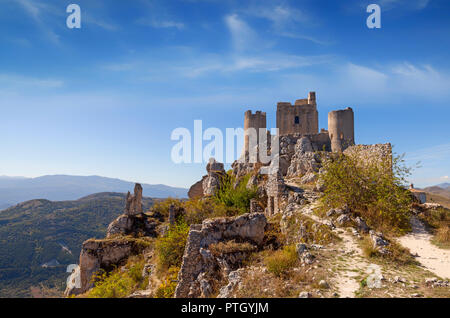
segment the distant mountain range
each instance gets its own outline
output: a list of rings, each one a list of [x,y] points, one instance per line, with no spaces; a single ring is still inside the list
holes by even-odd
[[[446,207],[450,209],[450,183],[443,183],[437,185],[424,188],[422,190],[426,192],[427,194],[427,202],[432,202],[441,204]]]
[[[96,176],[49,175],[35,178],[16,177],[0,176],[0,210],[4,209],[24,201],[36,199],[45,199],[53,201],[75,200],[93,193],[106,192],[112,192],[125,193],[134,189],[134,183],[118,179]],[[165,198],[169,197],[180,198],[186,198],[188,189],[172,187],[160,184],[154,185],[146,184],[142,184],[144,196],[155,198]]]
[[[91,238],[105,238],[107,225],[123,212],[125,205],[125,193],[97,193],[72,201],[59,201],[55,202],[42,199],[33,200],[21,203],[0,212],[0,298],[7,297],[31,297],[30,287],[38,288],[41,284],[63,290],[67,276],[66,269],[67,265],[78,263],[79,256],[83,240]],[[148,210],[156,200],[144,196],[143,201],[144,210]]]
[[[443,189],[450,189],[450,183],[442,183],[437,185],[435,186],[438,187],[439,187]]]

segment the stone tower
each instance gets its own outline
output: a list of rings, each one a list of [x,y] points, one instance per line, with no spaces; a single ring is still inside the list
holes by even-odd
[[[328,114],[328,130],[331,142],[331,149],[333,152],[337,152],[344,151],[348,147],[355,144],[354,133],[354,114],[352,108],[349,107],[344,110],[339,110],[333,111]]]
[[[310,92],[307,99],[302,99],[296,100],[294,105],[288,102],[280,102],[277,104],[276,123],[280,135],[297,134],[308,135],[317,134],[319,130],[318,127],[318,115],[315,92]]]
[[[266,114],[265,112],[257,111],[254,114],[249,110],[245,112],[244,126],[244,130],[246,133],[249,128],[254,128],[256,131],[256,144],[259,144],[259,129],[262,129],[267,130]],[[248,135],[245,135],[244,144],[244,154],[248,152],[249,150],[250,143]]]

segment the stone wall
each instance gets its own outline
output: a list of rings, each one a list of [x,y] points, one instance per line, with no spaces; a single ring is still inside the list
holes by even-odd
[[[344,152],[345,155],[353,156],[357,158],[359,163],[363,164],[366,163],[380,163],[384,161],[384,160],[388,160],[389,167],[391,168],[392,162],[392,146],[389,142],[385,144],[361,145],[355,145],[347,148]]]

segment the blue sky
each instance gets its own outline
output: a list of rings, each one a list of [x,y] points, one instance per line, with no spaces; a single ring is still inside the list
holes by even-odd
[[[351,106],[355,112],[355,134],[357,143],[369,144],[391,142],[398,153],[405,153],[410,165],[420,160],[422,167],[414,172],[412,180],[418,187],[449,181],[450,169],[450,4],[447,0],[297,1],[158,0],[154,1],[82,0],[0,0],[0,175],[37,176],[51,174],[99,175],[149,183],[159,183],[188,187],[204,174],[204,164],[173,164],[170,157],[171,149],[176,142],[170,140],[171,131],[178,127],[193,128],[194,119],[203,119],[203,127],[243,127],[243,113],[248,109],[267,111],[269,127],[274,127],[276,103],[306,97],[309,90],[317,93],[320,128],[326,128],[328,111]],[[382,28],[369,30],[366,25],[366,7],[370,2],[381,5]],[[82,29],[66,28],[66,8],[71,2],[81,6]]]

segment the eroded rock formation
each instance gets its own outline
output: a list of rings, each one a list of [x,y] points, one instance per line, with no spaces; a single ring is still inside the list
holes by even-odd
[[[143,192],[142,186],[138,183],[136,183],[135,186],[134,190],[134,194],[132,195],[128,192],[126,197],[126,201],[125,214],[128,215],[135,215],[143,213],[142,202],[142,190]]]
[[[217,271],[226,273],[226,276],[232,270],[234,270],[236,265],[245,258],[246,251],[238,250],[227,255],[213,255],[210,250],[211,245],[222,242],[233,240],[237,242],[245,242],[249,245],[255,248],[263,243],[265,227],[267,223],[265,215],[261,213],[253,213],[231,218],[221,218],[204,220],[201,225],[192,225],[189,234],[186,246],[181,269],[178,276],[178,284],[175,293],[175,297],[181,298],[186,297],[209,297],[212,287],[212,283],[210,275],[214,275]]]

